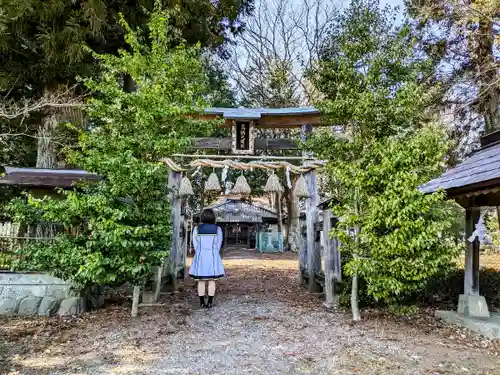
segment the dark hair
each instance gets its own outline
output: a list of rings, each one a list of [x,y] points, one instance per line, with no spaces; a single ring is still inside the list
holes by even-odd
[[[216,222],[216,217],[214,211],[211,209],[204,209],[201,214],[200,221],[205,224],[215,224]]]

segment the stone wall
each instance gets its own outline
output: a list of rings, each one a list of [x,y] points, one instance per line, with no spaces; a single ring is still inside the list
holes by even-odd
[[[86,299],[78,296],[72,293],[68,284],[63,280],[43,274],[33,273],[0,272],[0,315],[36,315],[45,316],[56,315],[70,315],[82,313],[86,310]]]

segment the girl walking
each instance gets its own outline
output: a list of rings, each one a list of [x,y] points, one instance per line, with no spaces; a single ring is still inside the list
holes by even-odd
[[[189,275],[198,282],[198,295],[200,299],[200,306],[210,308],[212,307],[216,289],[216,281],[220,278],[224,277],[224,270],[220,253],[223,237],[221,228],[215,224],[216,218],[212,209],[206,209],[202,212],[200,220],[201,224],[193,229],[192,240],[195,253],[192,264],[189,271]],[[205,300],[206,284],[208,284],[208,301]]]

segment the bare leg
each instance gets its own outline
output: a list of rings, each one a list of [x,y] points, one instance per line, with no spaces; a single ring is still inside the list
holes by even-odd
[[[216,290],[216,283],[214,280],[210,280],[208,283],[208,300],[207,307],[211,307],[213,302],[213,298],[215,294]]]
[[[205,307],[205,296],[206,282],[201,280],[202,281],[198,281],[198,295],[200,299],[200,305],[201,307]]]

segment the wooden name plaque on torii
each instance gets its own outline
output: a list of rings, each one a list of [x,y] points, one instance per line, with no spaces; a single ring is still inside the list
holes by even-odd
[[[327,125],[322,119],[318,110],[312,107],[303,107],[299,108],[280,108],[276,109],[268,108],[253,109],[245,108],[211,108],[205,109],[203,114],[199,115],[199,119],[213,119],[221,117],[225,119],[223,127],[231,127],[231,137],[218,137],[196,138],[192,141],[195,149],[214,149],[228,151],[235,155],[253,155],[256,150],[287,150],[298,149],[298,145],[294,140],[273,138],[269,139],[263,138],[256,138],[256,133],[258,129],[272,128],[299,128],[305,125],[318,126]]]

